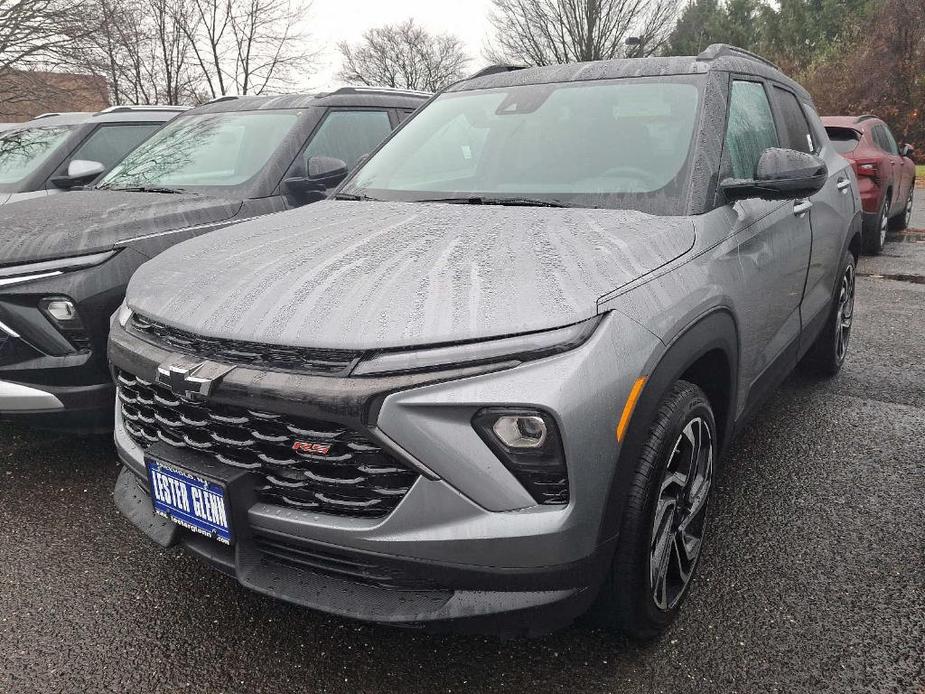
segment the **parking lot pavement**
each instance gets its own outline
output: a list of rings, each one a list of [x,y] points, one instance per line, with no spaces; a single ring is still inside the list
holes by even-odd
[[[738,441],[718,477],[709,540],[689,602],[669,632],[656,643],[640,647],[581,624],[540,640],[503,642],[490,638],[428,635],[355,623],[292,607],[248,592],[179,551],[157,549],[117,514],[110,495],[116,474],[113,450],[106,438],[82,439],[0,427],[0,692],[152,691],[239,692],[316,691],[320,692],[557,691],[588,692],[925,692],[925,318],[925,285],[888,275],[925,275],[925,233],[888,244],[882,257],[861,260],[853,350],[840,377],[828,383],[793,376]]]

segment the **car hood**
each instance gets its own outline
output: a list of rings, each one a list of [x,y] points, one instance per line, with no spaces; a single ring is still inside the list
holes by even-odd
[[[293,346],[365,349],[469,340],[539,330],[573,323],[596,315],[598,298],[680,256],[694,246],[694,226],[688,217],[655,217],[635,211],[411,203],[324,201],[297,210],[250,221],[179,244],[142,266],[130,282],[127,297],[130,308],[144,316],[200,335]]]
[[[58,195],[22,201],[0,207],[0,266],[98,252],[110,249],[132,239],[155,233],[219,222],[235,215],[241,207],[242,202],[191,194],[168,194],[109,191],[76,191]]]

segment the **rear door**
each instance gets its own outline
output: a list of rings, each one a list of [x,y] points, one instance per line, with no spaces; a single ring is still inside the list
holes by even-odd
[[[772,89],[782,146],[823,157],[829,173],[825,187],[807,200],[811,205],[808,216],[810,223],[812,244],[801,311],[801,323],[804,328],[812,324],[814,318],[823,319],[830,308],[839,264],[850,224],[855,212],[855,180],[852,175],[849,162],[837,154],[820,132],[821,127],[812,127],[807,116],[818,118],[809,105],[804,106],[793,92],[783,86],[775,85]]]
[[[901,167],[897,167],[899,158],[896,144],[885,125],[879,123],[872,128],[872,137],[882,156],[882,164],[880,168],[881,188],[890,190],[890,201],[889,216],[893,215],[899,206],[898,200],[905,200],[901,196],[901,185],[900,181]]]
[[[892,214],[898,214],[904,211],[907,198],[910,193],[914,177],[914,163],[900,154],[897,142],[888,126],[882,124],[882,136],[893,163],[893,183],[894,187]]]

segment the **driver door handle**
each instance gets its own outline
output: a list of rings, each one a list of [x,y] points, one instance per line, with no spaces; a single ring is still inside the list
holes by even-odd
[[[837,183],[837,189],[845,193],[847,192],[848,188],[850,188],[850,181],[846,178],[840,178]]]
[[[798,201],[794,204],[793,211],[794,215],[798,216],[802,216],[812,208],[813,204],[810,200],[803,200],[802,201]]]

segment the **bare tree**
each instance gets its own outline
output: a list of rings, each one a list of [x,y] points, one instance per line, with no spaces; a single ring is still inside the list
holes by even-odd
[[[59,95],[65,98],[68,88],[64,82],[59,81],[53,84],[43,78],[39,71],[48,70],[67,62],[77,42],[93,28],[83,21],[84,0],[0,0],[0,113],[8,114],[16,111],[16,104],[30,100],[49,102]]]
[[[189,100],[194,85],[190,67],[190,43],[186,33],[190,10],[189,0],[93,0],[91,8],[96,29],[81,42],[79,64],[89,71],[106,76],[109,82],[113,103],[182,103]]]
[[[450,34],[432,34],[415,24],[413,18],[399,24],[388,25],[368,30],[358,44],[352,46],[345,42],[338,43],[343,62],[339,77],[347,82],[373,86],[383,86],[432,91],[436,91],[462,77],[464,69],[470,60],[466,54],[461,40]]]
[[[229,93],[246,94],[259,94],[290,88],[309,73],[316,55],[308,46],[308,36],[303,28],[311,5],[303,0],[189,0],[191,4],[191,19],[186,28],[195,62],[212,97]]]
[[[47,66],[61,61],[79,37],[93,29],[82,22],[85,2],[81,0],[0,0],[0,71],[11,69],[26,70]]]
[[[676,20],[677,6],[676,0],[492,0],[493,10],[489,19],[495,31],[494,42],[486,47],[485,56],[493,62],[509,62],[539,65],[653,55],[664,46]],[[626,40],[631,37],[635,40],[628,47]]]

